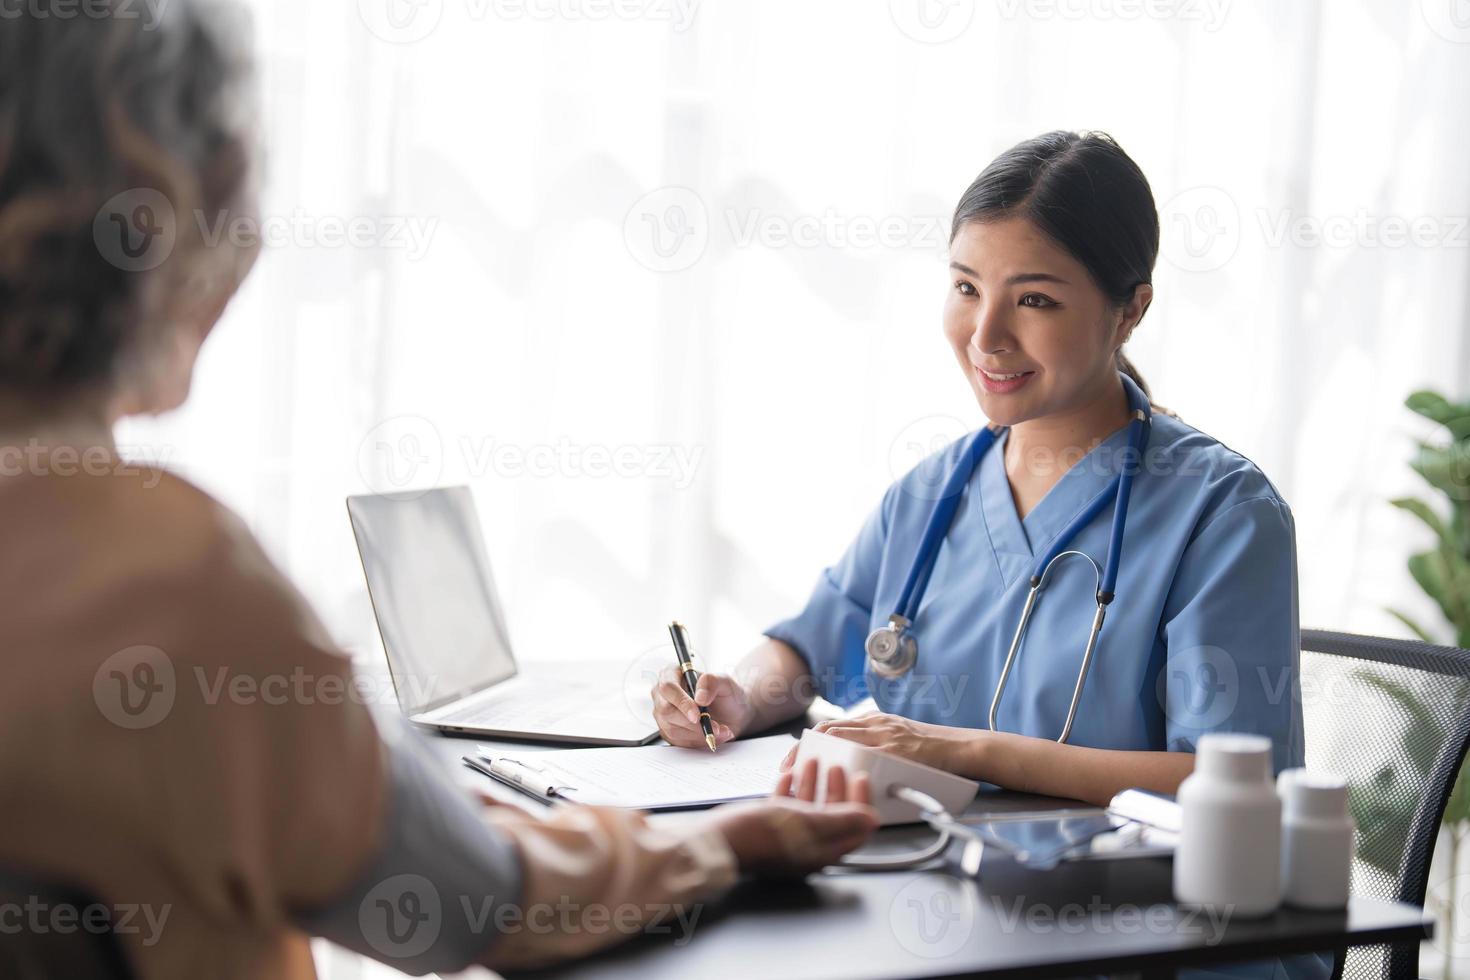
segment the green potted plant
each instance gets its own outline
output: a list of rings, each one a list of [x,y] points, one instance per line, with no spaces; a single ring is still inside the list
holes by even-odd
[[[1408,558],[1409,573],[1442,612],[1449,628],[1429,629],[1401,610],[1388,610],[1425,642],[1470,648],[1470,402],[1454,403],[1434,391],[1416,391],[1404,403],[1410,410],[1445,427],[1449,440],[1420,442],[1412,467],[1440,494],[1437,505],[1416,497],[1395,498],[1391,504],[1413,515],[1433,532],[1433,546]],[[1412,767],[1421,778],[1434,762],[1429,747],[1440,744],[1442,723],[1419,703],[1412,691],[1388,679],[1361,672],[1358,678],[1399,704],[1410,721],[1401,735],[1401,750],[1396,765]],[[1396,875],[1401,848],[1402,826],[1407,814],[1385,812],[1390,804],[1356,805],[1355,812],[1359,825],[1358,859]],[[1470,830],[1470,784],[1462,768],[1445,812],[1446,859],[1452,881],[1458,868],[1460,848]],[[1449,977],[1456,898],[1452,890],[1441,899],[1445,957],[1444,975]],[[1371,777],[1379,782],[1396,779],[1392,767],[1385,767]],[[1390,800],[1391,794],[1370,794],[1377,800]]]

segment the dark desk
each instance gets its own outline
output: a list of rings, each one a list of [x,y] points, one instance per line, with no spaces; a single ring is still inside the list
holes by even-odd
[[[1346,912],[1314,913],[1285,909],[1263,919],[1243,920],[1180,909],[1171,902],[1171,862],[1167,859],[1067,862],[1051,872],[1028,871],[998,853],[986,854],[978,881],[962,874],[955,865],[936,863],[933,869],[875,873],[823,872],[800,882],[745,881],[722,898],[705,904],[688,930],[671,924],[663,935],[646,935],[579,963],[528,977],[711,980],[736,973],[761,980],[899,978],[1007,975],[1045,977],[1128,970],[1166,975],[1182,967],[1284,956],[1344,946],[1422,940],[1432,933],[1432,920],[1416,907],[1355,897]],[[994,790],[978,797],[970,813],[1079,805],[1075,802]],[[883,828],[871,848],[875,851],[902,851],[932,839],[926,827]],[[436,739],[438,750],[456,761],[473,742],[457,739]],[[485,778],[472,783],[498,797],[536,804]],[[666,815],[655,819],[689,819],[688,815]]]

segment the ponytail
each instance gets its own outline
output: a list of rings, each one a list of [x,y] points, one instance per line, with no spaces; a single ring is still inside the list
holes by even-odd
[[[1116,363],[1117,369],[1129,377],[1139,388],[1145,396],[1152,402],[1150,389],[1138,370],[1120,349],[1116,354]]]

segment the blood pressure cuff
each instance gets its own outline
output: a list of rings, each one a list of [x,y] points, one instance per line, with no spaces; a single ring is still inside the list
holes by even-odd
[[[459,787],[423,744],[421,737],[401,726],[383,733],[389,739],[388,781],[383,838],[377,853],[353,885],[332,906],[295,919],[299,928],[413,975],[459,971],[483,958],[496,938],[495,924],[521,902],[524,876],[513,842],[487,825],[467,792]]]

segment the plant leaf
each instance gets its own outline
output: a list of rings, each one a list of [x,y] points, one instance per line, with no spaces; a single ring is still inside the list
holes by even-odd
[[[1462,439],[1470,435],[1470,404],[1453,404],[1437,392],[1426,390],[1420,390],[1409,395],[1405,402],[1406,407],[1420,415],[1433,421],[1445,425],[1455,439]]]
[[[1458,634],[1467,619],[1465,612],[1465,596],[1456,592],[1458,575],[1441,550],[1415,554],[1408,559],[1408,568],[1422,589],[1437,602],[1446,618],[1455,626]]]
[[[1354,670],[1351,675],[1366,686],[1376,689],[1399,706],[1402,715],[1406,720],[1406,726],[1400,736],[1401,753],[1412,762],[1418,774],[1416,780],[1424,778],[1434,763],[1438,745],[1444,740],[1444,727],[1412,690],[1401,683],[1364,670]]]
[[[1443,492],[1454,502],[1470,501],[1470,444],[1456,441],[1444,446],[1421,443],[1416,457],[1410,465],[1430,484]]]
[[[1440,542],[1452,547],[1454,543],[1451,533],[1441,517],[1425,502],[1417,498],[1397,498],[1390,501],[1393,506],[1406,511],[1420,518],[1436,535]]]
[[[1395,617],[1403,623],[1424,642],[1437,645],[1441,644],[1440,640],[1433,637],[1414,620],[1404,613],[1398,610],[1390,608],[1386,611]]]

